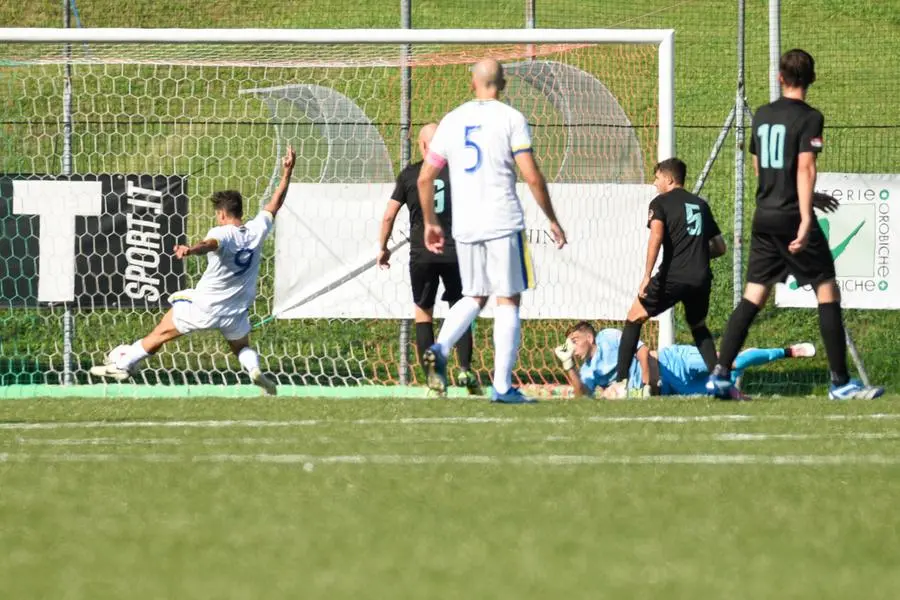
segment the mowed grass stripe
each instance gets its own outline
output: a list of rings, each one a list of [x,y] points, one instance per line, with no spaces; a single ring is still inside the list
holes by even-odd
[[[84,454],[50,454],[0,453],[0,462],[11,463],[49,462],[56,463],[100,463],[123,462],[174,463],[258,463],[302,465],[306,468],[327,465],[413,466],[420,465],[491,465],[545,467],[560,466],[643,465],[715,465],[736,466],[743,465],[800,466],[844,466],[848,465],[887,466],[900,466],[900,455],[869,454],[865,455],[844,454],[830,455],[803,454],[789,455],[737,454],[572,455],[566,454],[541,454],[517,456],[461,454],[457,455],[401,454],[383,455],[350,454],[344,455],[281,454],[260,453],[248,454],[225,453],[205,455],[92,453]]]
[[[348,444],[347,439],[332,436],[298,437],[182,438],[25,438],[19,437],[0,441],[0,445],[13,446],[46,446],[50,447],[101,446],[133,447],[138,446],[181,446],[198,445],[202,446],[287,445],[304,443],[331,444]],[[626,433],[591,436],[590,441],[596,443],[643,441],[679,442],[684,441],[739,442],[769,442],[835,440],[900,440],[900,430],[878,432],[791,433],[754,432],[750,433],[690,434],[658,433]],[[509,440],[516,443],[538,442],[545,443],[566,443],[580,441],[577,436],[541,435],[517,435]],[[410,442],[407,435],[386,436],[358,436],[354,441],[375,442]],[[459,442],[457,438],[449,436],[438,437],[414,438],[417,443]]]
[[[438,417],[413,417],[393,419],[314,419],[282,420],[230,419],[214,420],[83,421],[17,422],[0,423],[0,430],[104,429],[165,428],[191,428],[195,429],[220,428],[279,428],[345,425],[375,426],[390,425],[474,425],[529,424],[606,423],[643,423],[666,424],[804,420],[845,421],[876,421],[900,419],[900,413],[874,413],[870,414],[856,414],[788,415],[766,414],[700,415],[593,416],[579,417],[566,416],[554,417],[474,417],[460,416]]]

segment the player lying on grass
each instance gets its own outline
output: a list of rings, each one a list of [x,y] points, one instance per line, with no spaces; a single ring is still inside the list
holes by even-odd
[[[175,293],[169,298],[172,306],[154,330],[144,338],[136,341],[112,363],[91,368],[90,374],[120,381],[128,379],[142,360],[155,353],[167,342],[194,331],[216,329],[221,332],[252,381],[270,395],[276,394],[276,384],[260,371],[258,354],[249,345],[250,324],[248,311],[255,298],[263,243],[274,226],[274,218],[284,203],[296,157],[290,145],[282,161],[282,178],[269,203],[250,221],[243,223],[243,201],[240,192],[228,190],[214,193],[212,197],[218,226],[212,228],[202,241],[192,246],[177,245],[174,249],[175,258],[181,259],[195,255],[208,255],[207,267],[196,288]]]
[[[604,392],[615,380],[620,342],[622,334],[618,329],[605,329],[597,333],[594,327],[586,321],[582,321],[569,328],[566,334],[566,343],[556,348],[555,353],[562,363],[568,383],[572,386],[576,396],[587,396]],[[652,394],[652,386],[657,379],[657,371],[652,363],[649,348],[639,342],[630,365],[628,380],[632,393],[648,396]],[[576,359],[582,363],[579,369],[574,368]]]
[[[625,395],[619,390],[613,390],[609,387],[624,383],[614,382],[617,356],[621,334],[616,329],[603,329],[594,337],[592,325],[582,321],[570,329],[565,343],[555,349],[555,353],[561,362],[567,378],[577,397],[592,395],[608,398],[620,398]],[[672,345],[659,352],[646,352],[649,360],[633,361],[629,375],[629,382],[645,382],[649,379],[644,375],[649,367],[651,371],[650,378],[659,382],[648,389],[663,395],[706,395],[706,383],[710,375],[705,362],[696,345]],[[814,345],[806,341],[784,348],[751,348],[740,353],[732,365],[731,375],[737,380],[748,367],[763,365],[785,358],[813,357],[816,353]],[[631,389],[643,389],[642,395],[648,395],[646,383],[633,384]],[[646,346],[639,345],[638,355],[647,350]],[[575,360],[582,361],[581,367],[576,369]]]

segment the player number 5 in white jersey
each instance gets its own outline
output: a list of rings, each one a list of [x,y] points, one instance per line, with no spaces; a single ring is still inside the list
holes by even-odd
[[[473,243],[503,237],[525,229],[524,213],[516,191],[516,153],[532,151],[532,141],[527,120],[519,111],[497,100],[472,100],[462,105],[445,116],[440,124],[429,149],[429,155],[449,163],[451,189],[455,192],[452,210],[454,239],[466,243]]]

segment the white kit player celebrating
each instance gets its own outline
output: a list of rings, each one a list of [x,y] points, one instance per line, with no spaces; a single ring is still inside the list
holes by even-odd
[[[474,65],[472,82],[475,99],[465,103],[445,116],[435,134],[417,182],[424,223],[425,246],[430,252],[441,253],[445,237],[434,210],[434,181],[445,164],[449,163],[450,183],[453,190],[452,221],[464,297],[450,309],[435,344],[423,354],[430,388],[442,394],[446,391],[446,363],[449,352],[478,315],[491,295],[496,297],[497,305],[494,314],[494,338],[495,352],[492,401],[513,404],[534,402],[512,386],[512,371],[516,362],[520,340],[519,302],[521,293],[535,284],[524,236],[524,213],[516,191],[516,165],[548,220],[551,232],[558,248],[566,244],[565,233],[556,219],[545,180],[533,156],[530,132],[526,118],[517,110],[499,101],[499,95],[505,86],[502,67],[495,59],[485,59]]]
[[[152,332],[141,340],[136,341],[111,363],[91,368],[90,374],[122,381],[129,378],[143,359],[156,352],[167,342],[194,331],[216,329],[221,332],[252,381],[270,395],[276,394],[276,383],[260,371],[258,354],[249,345],[250,324],[248,311],[255,298],[263,243],[274,226],[274,218],[284,203],[296,157],[293,147],[289,146],[282,162],[283,171],[280,183],[268,204],[250,221],[243,223],[243,201],[240,193],[232,190],[216,192],[212,197],[218,226],[212,228],[202,241],[192,246],[179,245],[174,248],[174,255],[179,259],[194,255],[208,255],[207,267],[196,288],[174,293],[170,298],[172,306]]]

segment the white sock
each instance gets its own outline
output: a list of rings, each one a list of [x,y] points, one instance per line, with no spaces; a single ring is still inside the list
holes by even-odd
[[[249,347],[245,347],[238,352],[238,359],[242,367],[249,373],[254,369],[259,369],[259,358],[257,352],[253,349]]]
[[[149,355],[144,349],[142,344],[142,340],[136,340],[130,347],[128,351],[121,359],[116,361],[116,368],[124,370],[130,370]]]
[[[512,371],[516,363],[520,340],[520,323],[518,306],[512,305],[498,305],[494,310],[494,329],[493,334],[495,349],[493,387],[498,394],[506,393],[512,387]]]
[[[470,326],[481,310],[480,304],[470,297],[464,297],[454,304],[443,323],[436,342],[440,346],[440,350],[444,358],[448,356],[450,351]]]

